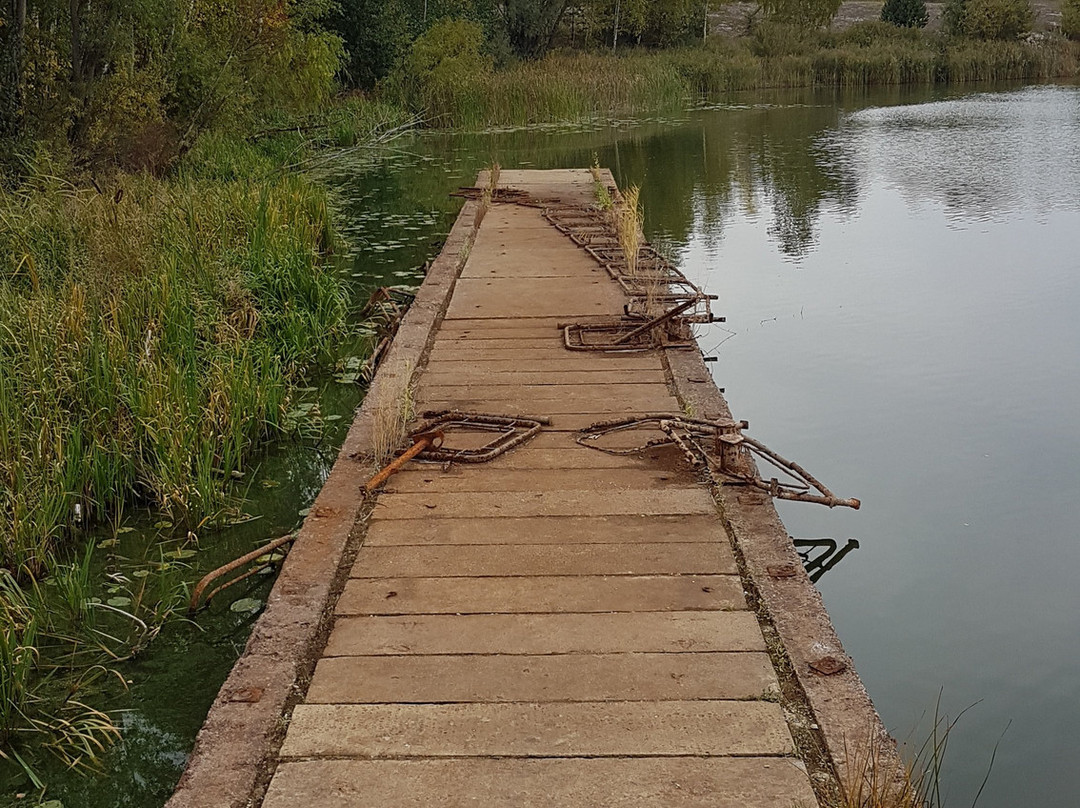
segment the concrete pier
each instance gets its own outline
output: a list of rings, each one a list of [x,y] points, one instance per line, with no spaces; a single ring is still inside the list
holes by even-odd
[[[600,265],[533,207],[495,202],[478,217],[475,199],[466,208],[381,371],[306,530],[325,551],[305,551],[303,533],[247,650],[213,710],[171,806],[262,804],[263,808],[397,806],[811,806],[855,775],[842,749],[892,748],[766,495],[749,489],[711,486],[670,447],[617,457],[575,443],[576,430],[599,421],[642,413],[691,412],[714,419],[731,415],[695,349],[605,353],[567,351],[557,323],[620,315],[628,298]],[[410,464],[392,478],[365,511],[361,488],[376,410],[393,404],[408,383],[417,411],[451,409],[551,419],[537,437],[489,462],[472,465]],[[588,170],[501,172],[498,186],[566,204],[592,205],[595,182]],[[813,663],[826,656],[841,664],[836,673],[817,673]],[[289,599],[308,616],[300,628],[288,619]],[[318,570],[335,572],[337,583],[312,584]],[[798,567],[795,575],[770,576],[778,564]],[[259,688],[255,702],[235,698]]]

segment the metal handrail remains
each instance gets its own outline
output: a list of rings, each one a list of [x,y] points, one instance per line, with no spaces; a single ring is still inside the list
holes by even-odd
[[[677,446],[692,466],[706,468],[719,482],[745,484],[763,491],[775,498],[857,509],[862,505],[857,498],[839,498],[802,466],[783,457],[755,439],[741,432],[748,427],[747,421],[711,420],[694,419],[678,414],[646,414],[639,416],[595,423],[581,430],[575,441],[580,445],[614,455],[628,455],[663,446]],[[595,441],[606,435],[621,431],[650,428],[663,432],[666,437],[651,439],[638,446],[626,448],[614,448],[597,445]],[[782,480],[775,476],[767,480],[762,478],[752,462],[754,458],[763,460],[788,479]]]

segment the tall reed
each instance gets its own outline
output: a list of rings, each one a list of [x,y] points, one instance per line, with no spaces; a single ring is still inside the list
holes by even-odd
[[[814,87],[863,87],[880,85],[1069,77],[1080,75],[1080,45],[1055,36],[1041,42],[975,42],[900,29],[884,23],[868,21],[844,32],[819,34],[802,31],[775,31],[764,25],[754,37],[712,40],[706,47],[634,52],[619,56],[597,53],[555,53],[539,61],[516,64],[503,70],[475,75],[429,99],[426,115],[434,125],[470,128],[589,120],[643,112],[655,114],[682,110],[692,102],[719,99],[731,92],[775,88]]]
[[[231,474],[241,471],[259,441],[282,431],[282,414],[293,384],[310,365],[328,359],[345,324],[345,299],[338,277],[323,258],[334,246],[325,197],[314,185],[294,176],[267,183],[176,181],[120,176],[108,193],[76,189],[45,176],[16,192],[0,195],[0,488],[0,566],[38,576],[48,569],[50,554],[77,526],[100,518],[127,501],[145,502],[164,509],[175,521],[195,523],[222,510]]]

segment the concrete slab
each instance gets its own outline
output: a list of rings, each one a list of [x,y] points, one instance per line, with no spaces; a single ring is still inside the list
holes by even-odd
[[[506,492],[418,493],[387,494],[380,496],[372,513],[376,518],[393,519],[479,517],[592,516],[715,514],[716,508],[709,492],[703,488],[684,488],[668,490],[609,491],[601,498],[589,489]]]
[[[610,516],[523,517],[468,517],[454,518],[426,517],[410,520],[373,518],[369,524],[364,547],[414,545],[585,544],[685,542],[692,541],[710,543],[727,542],[726,535],[714,515],[678,515],[645,516],[633,515]]]
[[[352,577],[365,578],[384,577],[470,577],[556,575],[560,576],[589,575],[735,574],[737,570],[731,549],[718,543],[693,543],[617,544],[551,544],[453,545],[378,547],[366,546],[362,548],[352,569]]]
[[[447,493],[470,492],[534,491],[550,488],[586,489],[591,485],[596,491],[623,490],[667,490],[673,488],[693,488],[699,485],[695,476],[687,469],[672,471],[655,470],[646,468],[625,468],[603,469],[592,467],[584,469],[562,468],[529,470],[525,469],[512,470],[501,468],[496,475],[484,464],[470,465],[464,464],[443,472],[441,465],[396,473],[383,488],[383,493],[422,493],[432,492]],[[612,457],[599,452],[582,452],[583,456],[590,459],[592,455]]]
[[[795,751],[779,706],[770,702],[723,701],[672,701],[649,703],[634,702],[347,705],[298,704],[280,756],[285,759],[316,756],[368,758],[407,757],[467,757],[490,756],[513,757],[667,755],[787,755]]]
[[[396,655],[411,653],[427,655],[444,654],[563,654],[586,653],[688,653],[722,651],[733,652],[765,651],[765,644],[754,613],[745,610],[729,611],[688,611],[621,613],[484,614],[466,615],[353,616],[338,618],[323,656]]]
[[[454,409],[471,412],[510,415],[558,417],[550,428],[575,431],[599,421],[619,417],[627,417],[644,413],[677,411],[677,401],[672,397],[659,392],[646,397],[638,395],[628,400],[622,396],[605,400],[600,396],[589,398],[581,397],[570,400],[521,394],[516,396],[511,392],[502,397],[437,398],[425,396],[422,389],[417,396],[421,409],[440,410]],[[462,390],[462,388],[437,388],[441,390]],[[584,416],[576,418],[567,418],[562,416]]]
[[[427,371],[431,373],[455,373],[472,368],[481,368],[488,372],[526,372],[598,370],[603,371],[619,371],[642,370],[663,372],[662,361],[654,354],[614,354],[581,352],[577,353],[567,351],[560,346],[543,348],[517,349],[485,349],[461,347],[433,351],[429,359]]]
[[[425,388],[440,393],[439,398],[451,397],[445,390],[467,386],[465,397],[480,397],[490,386],[510,386],[523,389],[525,396],[534,386],[586,387],[595,393],[617,385],[620,391],[625,388],[641,391],[665,384],[665,373],[660,369],[605,369],[594,364],[577,369],[570,366],[530,369],[526,367],[495,369],[482,362],[468,367],[448,367],[444,364],[433,363],[423,377]]]
[[[507,318],[549,316],[571,319],[575,316],[605,314],[620,311],[627,298],[609,278],[596,274],[590,279],[569,283],[565,278],[522,278],[511,284],[499,284],[492,280],[465,278],[459,279],[445,319]]]
[[[741,584],[737,576],[715,575],[680,575],[676,576],[559,576],[456,578],[352,578],[347,583],[335,609],[338,615],[611,612],[726,610],[747,608]]]
[[[786,808],[817,805],[803,767],[793,759],[780,757],[729,758],[670,757],[666,758],[600,758],[420,760],[313,760],[281,764],[262,808],[294,808],[300,804],[325,808],[363,808],[392,805],[396,808],[458,808],[462,806],[513,806],[517,808],[582,808],[589,805],[610,808]]]
[[[319,662],[306,699],[307,704],[566,702],[612,701],[755,700],[767,692],[780,692],[767,653],[677,653],[618,654],[377,656],[325,658]]]

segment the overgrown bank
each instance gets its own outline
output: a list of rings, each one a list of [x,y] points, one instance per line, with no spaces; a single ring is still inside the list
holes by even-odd
[[[733,92],[783,88],[854,88],[899,84],[923,84],[1073,78],[1080,75],[1080,44],[1060,37],[1008,41],[942,37],[879,22],[861,23],[841,33],[808,33],[783,24],[761,24],[750,37],[711,40],[708,45],[655,51],[631,51],[618,56],[596,52],[555,52],[538,61],[520,62],[496,71],[479,46],[464,47],[458,38],[443,56],[405,62],[405,71],[387,80],[385,95],[423,111],[432,125],[474,128],[570,121],[681,109],[690,104],[722,100]],[[431,43],[417,42],[427,51]]]

